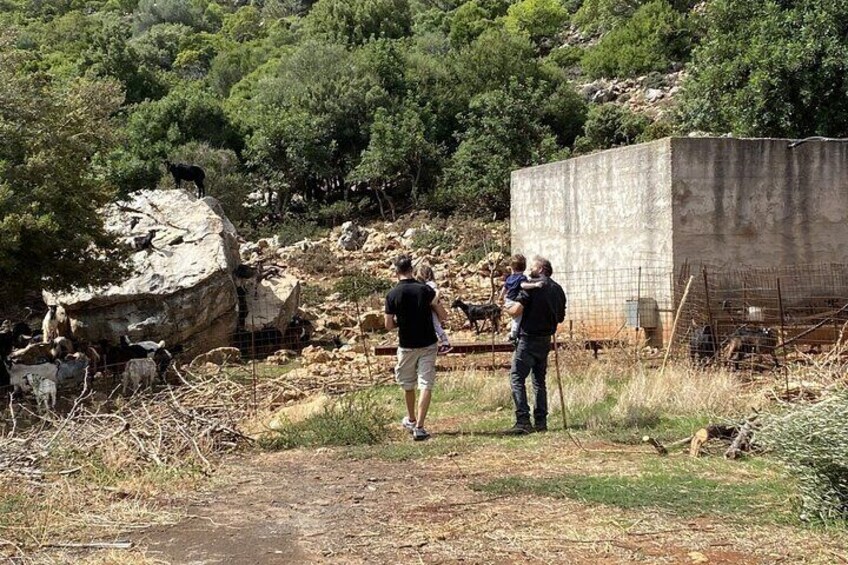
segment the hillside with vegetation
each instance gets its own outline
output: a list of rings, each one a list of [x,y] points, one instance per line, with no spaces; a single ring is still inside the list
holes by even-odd
[[[509,212],[508,179],[512,169],[615,146],[693,132],[768,136],[845,135],[846,121],[844,3],[717,0],[699,2],[684,0],[259,0],[252,2],[209,0],[1,0],[0,5],[0,141],[0,276],[11,282],[2,291],[7,302],[40,283],[59,289],[82,282],[103,283],[119,275],[114,254],[99,256],[87,250],[116,248],[94,212],[106,202],[143,188],[173,185],[163,160],[193,162],[205,168],[209,189],[248,238],[277,233],[283,228],[298,235],[354,217],[389,217],[411,209],[502,218]]]

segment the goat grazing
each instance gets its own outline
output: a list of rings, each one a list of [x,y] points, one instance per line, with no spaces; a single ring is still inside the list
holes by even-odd
[[[126,396],[131,385],[134,392],[141,386],[148,387],[152,386],[154,380],[157,374],[157,367],[155,362],[151,359],[147,358],[141,359],[132,359],[127,362],[123,375],[123,394]]]
[[[58,337],[53,340],[52,355],[54,359],[62,359],[69,355],[73,354],[75,351],[74,345],[70,339],[65,337]]]
[[[779,365],[775,352],[778,340],[775,331],[770,328],[751,328],[743,326],[738,328],[727,338],[723,352],[723,356],[726,361],[733,363],[734,368],[738,369],[741,361],[748,355],[758,354],[770,356],[776,369]]]
[[[46,412],[51,408],[55,408],[57,392],[57,386],[55,382],[36,374],[28,373],[25,377],[27,383],[34,394],[40,411]]]
[[[493,303],[478,305],[467,304],[457,298],[452,304],[451,308],[459,308],[464,312],[470,323],[474,328],[477,334],[481,334],[481,326],[478,326],[478,322],[490,321],[494,332],[499,332],[500,321],[502,313],[501,307]]]
[[[172,176],[174,180],[176,187],[180,189],[182,180],[194,182],[197,190],[197,198],[203,198],[205,195],[205,187],[204,185],[205,173],[201,167],[194,165],[190,165],[179,163],[174,164],[169,161],[165,161],[165,165]]]
[[[156,237],[157,229],[152,229],[148,231],[147,235],[141,236],[134,236],[131,240],[131,246],[133,250],[140,251],[154,248],[153,241]]]

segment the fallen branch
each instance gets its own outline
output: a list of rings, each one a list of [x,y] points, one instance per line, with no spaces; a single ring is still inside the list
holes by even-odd
[[[42,547],[48,548],[71,549],[122,549],[124,550],[133,548],[133,542],[127,541],[119,541],[117,542],[93,542],[87,543],[65,542],[43,544]]]

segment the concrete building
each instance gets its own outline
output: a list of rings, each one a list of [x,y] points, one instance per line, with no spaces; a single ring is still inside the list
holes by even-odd
[[[540,254],[550,258],[570,297],[569,319],[590,333],[609,335],[612,328],[628,328],[628,310],[634,316],[636,300],[642,299],[639,316],[654,316],[650,310],[658,311],[657,328],[645,330],[649,335],[668,327],[674,300],[674,276],[685,265],[772,267],[813,263],[848,263],[848,141],[810,141],[790,149],[790,139],[668,138],[512,172],[511,182],[511,226],[513,251],[528,255]]]

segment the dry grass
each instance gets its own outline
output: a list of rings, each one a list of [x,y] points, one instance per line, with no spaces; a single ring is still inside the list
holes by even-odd
[[[628,424],[657,420],[661,415],[676,416],[702,416],[738,418],[760,401],[746,391],[738,375],[723,369],[711,371],[701,371],[685,365],[671,365],[664,371],[645,369],[639,366],[634,368],[630,377],[622,386],[616,403],[612,410],[612,416]]]

